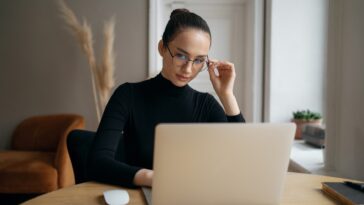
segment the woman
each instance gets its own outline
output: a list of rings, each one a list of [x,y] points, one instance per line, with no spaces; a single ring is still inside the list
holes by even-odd
[[[199,16],[184,9],[177,9],[172,12],[161,41],[158,46],[158,50],[163,60],[163,67],[161,73],[154,78],[138,83],[126,83],[118,87],[115,91],[106,107],[94,140],[89,157],[89,177],[94,180],[128,187],[143,186],[151,186],[153,175],[153,162],[154,128],[158,123],[169,122],[245,122],[238,106],[233,90],[235,75],[234,65],[229,62],[208,59],[208,53],[211,43],[211,34],[207,23]],[[202,93],[194,90],[187,84],[206,68],[207,67],[213,87],[222,103],[224,108],[208,93]]]

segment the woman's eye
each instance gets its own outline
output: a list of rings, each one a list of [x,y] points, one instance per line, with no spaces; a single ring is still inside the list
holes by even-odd
[[[178,58],[181,60],[187,60],[188,59],[187,56],[186,56],[182,54],[177,53],[176,56]]]
[[[196,64],[200,64],[206,61],[203,59],[195,59],[194,62]]]

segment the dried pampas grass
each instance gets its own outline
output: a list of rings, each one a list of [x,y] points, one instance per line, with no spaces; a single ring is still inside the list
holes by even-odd
[[[66,23],[74,35],[77,39],[83,51],[87,57],[90,68],[93,92],[96,110],[97,119],[100,121],[100,113],[103,112],[111,93],[111,91],[115,84],[114,75],[114,64],[115,56],[113,47],[114,41],[114,35],[115,19],[113,18],[109,21],[105,23],[104,30],[104,39],[105,43],[103,51],[102,62],[100,65],[97,65],[96,60],[94,53],[93,46],[93,40],[91,28],[85,19],[81,25],[76,16],[72,10],[67,6],[64,0],[59,0],[59,5],[61,14]]]
[[[115,84],[114,77],[114,64],[115,56],[113,51],[114,39],[114,35],[115,19],[113,18],[112,17],[110,21],[105,23],[104,30],[104,46],[102,59],[102,63],[99,65],[97,75],[98,75],[100,92],[100,102],[102,107],[105,107],[111,93],[111,89],[113,88]]]

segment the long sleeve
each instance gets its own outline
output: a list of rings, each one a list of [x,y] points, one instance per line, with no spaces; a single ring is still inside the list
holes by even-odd
[[[122,138],[122,132],[126,125],[130,113],[131,99],[130,97],[131,93],[131,85],[126,83],[118,87],[110,99],[106,107],[95,137],[89,156],[88,164],[89,170],[88,174],[90,178],[94,180],[117,185],[129,187],[134,187],[133,183],[133,179],[137,171],[142,168],[128,165],[125,161],[120,161],[115,159],[118,146],[123,143]]]
[[[241,112],[237,115],[231,116],[227,116],[221,106],[212,95],[208,94],[207,93],[208,107],[209,105],[208,114],[208,121],[211,122],[245,122],[245,120]]]

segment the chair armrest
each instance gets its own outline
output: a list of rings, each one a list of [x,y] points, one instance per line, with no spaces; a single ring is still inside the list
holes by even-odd
[[[56,152],[54,164],[58,172],[59,177],[58,178],[58,187],[60,188],[68,186],[75,184],[75,182],[73,170],[72,165],[68,151],[67,146],[67,137],[70,132],[75,129],[80,129],[84,128],[84,120],[81,116],[76,120],[72,121],[66,130],[65,130],[60,139]]]

